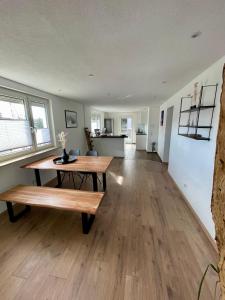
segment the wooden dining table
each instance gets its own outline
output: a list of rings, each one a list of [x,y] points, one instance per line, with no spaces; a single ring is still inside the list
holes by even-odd
[[[35,173],[36,181],[37,186],[41,186],[40,170],[56,170],[57,174],[57,178],[58,182],[57,187],[61,187],[62,183],[61,176],[61,171],[74,172],[80,172],[89,173],[92,175],[93,183],[93,191],[98,191],[98,182],[97,173],[102,173],[103,179],[103,190],[106,191],[106,173],[108,168],[110,164],[114,157],[92,156],[78,156],[76,161],[68,164],[56,164],[52,161],[58,157],[53,155],[46,158],[21,166],[27,169],[33,169]]]

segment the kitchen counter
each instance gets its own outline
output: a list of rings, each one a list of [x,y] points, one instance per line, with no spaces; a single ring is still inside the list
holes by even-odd
[[[92,138],[120,138],[123,139],[128,137],[126,136],[116,135],[112,136],[102,135],[100,136],[95,136]]]
[[[137,132],[136,137],[136,150],[146,150],[147,135],[145,134],[138,134]]]
[[[98,152],[98,155],[103,156],[123,157],[125,156],[125,138],[127,138],[127,136],[97,136],[93,138],[94,149]]]

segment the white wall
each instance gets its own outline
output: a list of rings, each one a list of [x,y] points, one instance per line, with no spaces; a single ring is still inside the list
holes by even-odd
[[[148,152],[151,152],[152,150],[152,143],[155,142],[156,144],[156,152],[157,150],[158,144],[157,146],[158,141],[159,125],[159,116],[160,106],[158,105],[152,105],[154,106],[150,106],[148,110],[148,128],[147,135],[148,133],[147,139],[147,143],[146,148]]]
[[[69,133],[68,138],[68,144],[67,149],[79,147],[83,153],[86,147],[85,143],[84,134],[84,114],[83,105],[71,100],[64,99],[23,85],[0,77],[0,86],[18,90],[22,92],[28,93],[47,98],[51,101],[53,117],[54,127],[56,133],[63,130]],[[50,153],[39,155],[34,157],[36,158],[31,158],[4,166],[0,167],[0,192],[18,184],[35,184],[35,179],[32,170],[21,169],[20,166],[32,161],[37,160],[43,157],[52,154]],[[66,128],[65,123],[65,116],[64,111],[65,109],[77,111],[78,119],[78,128]],[[45,183],[57,175],[53,172],[44,171],[40,173],[42,178],[42,183]],[[5,203],[0,202],[0,212],[5,209]]]
[[[217,62],[187,85],[181,90],[173,96],[161,106],[160,110],[164,110],[165,114],[164,120],[166,120],[166,112],[168,107],[174,106],[172,130],[169,160],[169,167],[168,171],[199,217],[213,238],[215,233],[211,212],[211,200],[213,179],[216,144],[220,106],[220,99],[222,80],[222,73],[223,65],[225,61],[225,56]],[[181,97],[189,94],[193,94],[193,87],[195,82],[199,82],[201,84],[219,84],[216,101],[216,107],[214,112],[211,136],[211,141],[199,141],[177,135],[180,104]],[[163,126],[159,126],[158,152],[162,160],[164,161],[164,146],[166,121]]]
[[[138,129],[138,125],[141,124],[143,124],[145,126],[144,130],[145,128],[145,133],[147,133],[148,125],[148,111],[147,109],[143,111],[138,111],[137,114],[137,124],[136,129]]]
[[[164,162],[169,162],[169,154],[171,137],[172,129],[173,115],[173,111],[174,107],[170,107],[167,109],[166,118],[166,127],[165,131],[164,146]]]

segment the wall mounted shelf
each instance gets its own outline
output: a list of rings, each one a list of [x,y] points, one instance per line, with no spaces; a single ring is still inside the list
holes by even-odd
[[[198,140],[202,140],[209,141],[210,139],[210,138],[199,136],[194,135],[190,134],[180,134],[178,135],[193,139]]]
[[[209,129],[213,127],[211,126],[199,126],[185,125],[180,125],[180,127],[182,127],[186,128],[184,127],[189,128],[187,127],[192,128],[196,128]]]
[[[212,106],[200,106],[193,108],[192,108],[185,110],[184,110],[179,113],[186,113],[193,112],[206,109],[215,108],[215,105],[210,105]]]
[[[197,140],[209,141],[212,127],[213,113],[214,113],[216,97],[217,92],[218,84],[213,85],[207,85],[201,86],[200,94],[199,99],[199,104],[195,107],[191,107],[191,103],[193,96],[182,97],[181,99],[179,119],[178,128],[178,135],[189,138]],[[203,95],[209,87],[214,89],[212,100],[212,105],[203,105]],[[208,119],[202,122],[201,117],[201,113],[204,109],[204,111],[209,110]],[[190,107],[183,109],[183,105],[185,100],[190,102]],[[187,120],[182,125],[182,115],[188,114]],[[207,125],[202,125],[206,122]],[[199,121],[201,125],[199,125]],[[186,129],[186,131],[183,130]]]

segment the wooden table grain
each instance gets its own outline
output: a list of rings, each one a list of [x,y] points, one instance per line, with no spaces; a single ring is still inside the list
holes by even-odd
[[[61,185],[61,178],[60,171],[79,172],[84,172],[91,173],[93,178],[93,190],[96,191],[98,190],[97,177],[97,173],[103,173],[103,189],[106,190],[106,172],[110,164],[114,157],[92,156],[78,156],[76,161],[72,163],[62,165],[54,164],[53,159],[58,157],[53,155],[46,158],[27,164],[22,166],[22,168],[30,169],[34,169],[37,185],[41,186],[40,174],[39,170],[57,170],[58,186],[59,188]]]

